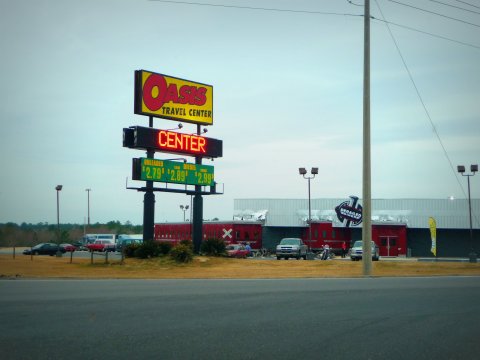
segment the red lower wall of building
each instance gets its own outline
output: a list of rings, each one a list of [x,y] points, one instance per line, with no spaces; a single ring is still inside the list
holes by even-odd
[[[231,222],[209,222],[203,224],[203,239],[212,238],[222,239],[228,244],[249,243],[252,249],[262,249],[262,223],[237,222],[233,221]],[[309,247],[314,251],[320,251],[327,243],[331,249],[336,252],[340,252],[342,247],[342,243],[346,242],[347,248],[351,246],[352,239],[351,228],[334,227],[331,222],[313,222],[311,225],[311,237],[309,228],[304,228],[302,238]],[[407,229],[405,224],[396,225],[388,224],[372,224],[372,239],[379,247],[381,256],[406,256],[407,252]],[[155,224],[155,240],[160,241],[170,241],[176,243],[182,240],[191,240],[191,223],[164,223],[162,224]]]

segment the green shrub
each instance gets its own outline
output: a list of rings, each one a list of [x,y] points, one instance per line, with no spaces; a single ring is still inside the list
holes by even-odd
[[[214,238],[210,238],[202,242],[201,247],[201,252],[206,255],[213,256],[222,256],[225,254],[226,250],[225,242],[223,240]]]
[[[124,252],[125,257],[134,257],[135,252],[139,247],[141,245],[134,243],[133,243],[125,246],[123,250]]]
[[[138,258],[145,259],[147,258],[158,257],[160,253],[160,248],[158,244],[152,241],[146,241],[141,244],[138,247],[134,252],[134,256]]]
[[[172,243],[168,242],[158,242],[157,245],[159,250],[159,254],[163,255],[167,255],[172,249],[173,247]]]
[[[171,258],[180,263],[187,263],[192,261],[193,259],[193,252],[192,248],[188,245],[184,244],[179,244],[170,251],[170,254]]]
[[[185,245],[191,248],[192,252],[193,250],[193,243],[192,241],[188,239],[184,239],[179,242],[179,244],[184,245]]]

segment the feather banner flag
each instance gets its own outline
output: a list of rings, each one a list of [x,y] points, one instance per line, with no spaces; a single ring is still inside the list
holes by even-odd
[[[430,217],[429,220],[429,224],[431,236],[431,240],[432,242],[431,247],[431,251],[434,255],[436,258],[437,254],[436,237],[436,222],[434,218]]]

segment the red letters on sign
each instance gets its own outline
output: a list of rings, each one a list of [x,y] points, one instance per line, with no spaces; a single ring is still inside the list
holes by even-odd
[[[200,87],[185,85],[181,86],[179,90],[176,83],[172,83],[168,84],[164,76],[157,74],[151,74],[146,80],[143,86],[143,102],[148,109],[152,111],[157,111],[165,104],[171,102],[177,104],[187,104],[199,106],[203,106],[207,100],[206,95],[207,89],[204,87]]]
[[[206,153],[206,138],[198,136],[161,130],[158,134],[158,143],[161,148],[166,148],[172,151],[184,151],[198,153]]]

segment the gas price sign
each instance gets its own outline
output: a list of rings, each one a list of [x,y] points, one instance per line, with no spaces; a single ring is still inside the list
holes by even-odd
[[[175,183],[189,185],[214,186],[214,167],[209,165],[204,165],[165,160],[142,158],[133,158],[133,172],[132,176],[133,180],[139,180],[160,182]]]

